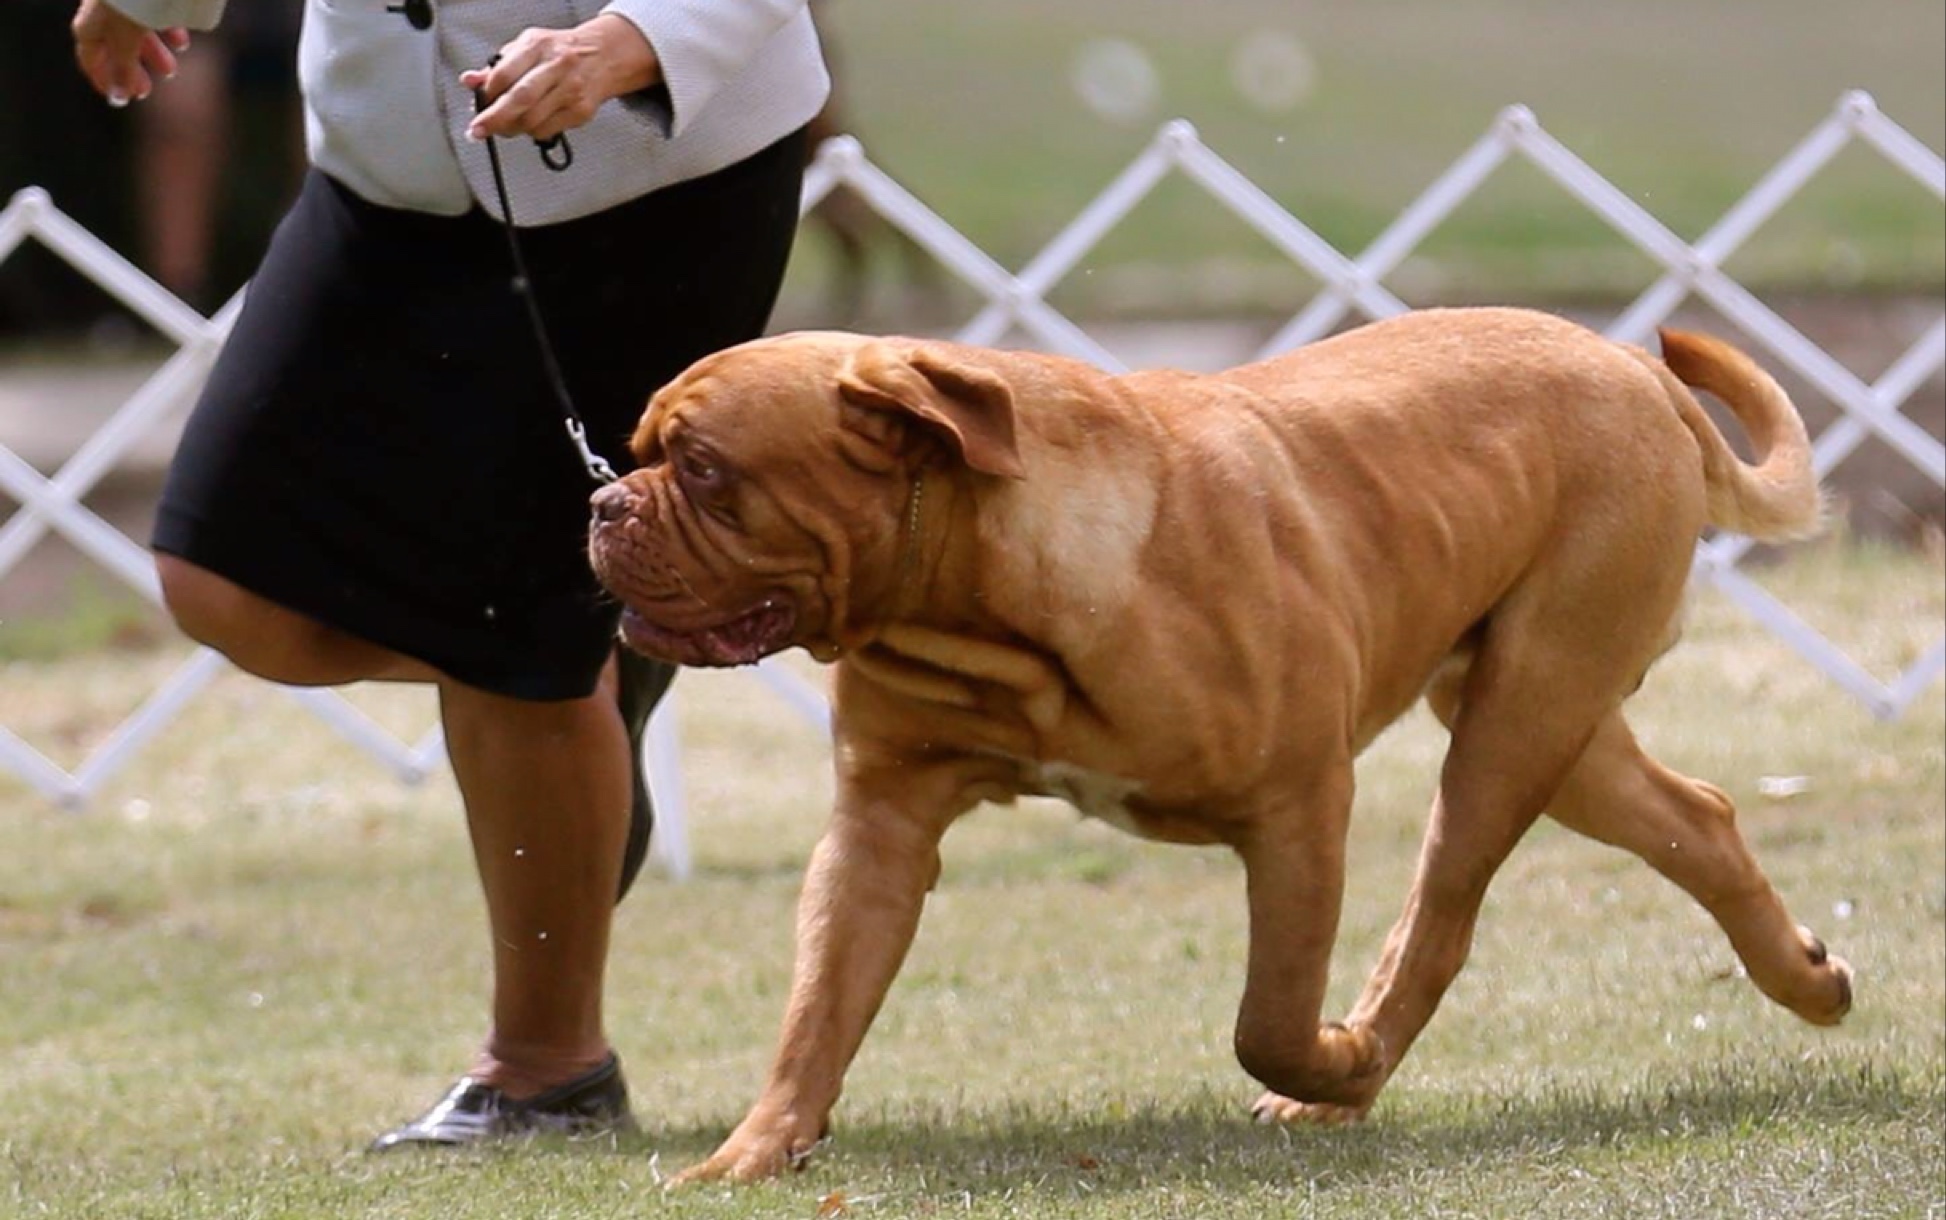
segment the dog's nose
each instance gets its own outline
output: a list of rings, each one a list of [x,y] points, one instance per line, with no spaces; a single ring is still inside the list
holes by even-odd
[[[590,501],[592,513],[596,524],[608,524],[626,517],[633,509],[636,499],[634,493],[623,483],[618,482],[607,485],[594,493]]]

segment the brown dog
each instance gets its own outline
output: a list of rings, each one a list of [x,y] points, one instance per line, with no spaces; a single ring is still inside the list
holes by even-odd
[[[823,1134],[845,1072],[913,937],[946,827],[980,801],[1046,793],[1150,839],[1230,845],[1246,864],[1250,952],[1234,1047],[1243,1067],[1271,1090],[1255,1104],[1260,1118],[1335,1122],[1364,1115],[1462,966],[1489,879],[1543,810],[1568,827],[1638,854],[1712,912],[1762,991],[1809,1022],[1835,1024],[1851,1004],[1850,968],[1795,924],[1740,839],[1726,795],[1646,757],[1619,708],[1672,640],[1695,541],[1706,524],[1777,539],[1814,529],[1821,509],[1803,425],[1777,383],[1728,345],[1665,331],[1662,360],[1546,315],[1508,309],[1410,314],[1214,377],[1160,371],[1115,377],[1069,359],[822,332],[762,340],[704,359],[657,395],[632,443],[644,468],[595,496],[591,556],[604,583],[625,602],[624,640],[684,665],[739,665],[795,645],[835,664],[836,810],[811,862],[799,912],[796,972],[778,1053],[762,1096],[719,1151],[684,1177],[760,1178],[799,1161]],[[1363,995],[1343,1024],[1318,1019],[1340,904],[1355,755],[1422,695],[1452,733],[1413,889]],[[1720,396],[1752,436],[1759,464],[1739,462],[1685,385]]]

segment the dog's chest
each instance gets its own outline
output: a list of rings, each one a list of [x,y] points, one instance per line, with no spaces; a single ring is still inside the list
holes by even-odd
[[[1130,800],[1139,793],[1140,785],[1134,781],[1090,770],[1065,762],[1023,763],[1025,787],[1036,794],[1064,800],[1084,815],[1108,823],[1130,834],[1145,836],[1147,832],[1142,821],[1130,807]]]

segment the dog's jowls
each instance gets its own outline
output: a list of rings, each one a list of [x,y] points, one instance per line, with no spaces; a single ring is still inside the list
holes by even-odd
[[[1489,879],[1539,815],[1641,856],[1711,911],[1763,992],[1809,1022],[1836,1023],[1850,1007],[1850,969],[1795,923],[1740,839],[1726,795],[1646,756],[1620,709],[1674,635],[1698,532],[1711,525],[1774,540],[1814,530],[1821,509],[1802,423],[1775,381],[1728,345],[1666,332],[1660,358],[1539,313],[1461,309],[1410,314],[1214,377],[1156,371],[1114,378],[1075,361],[947,344],[823,333],[765,339],[704,359],[656,396],[633,442],[643,468],[596,496],[590,555],[605,585],[625,603],[624,640],[683,664],[743,664],[792,646],[834,663],[836,803],[801,896],[795,976],[776,1060],[756,1106],[694,1177],[758,1178],[794,1164],[823,1134],[845,1072],[913,937],[946,827],[980,801],[1047,793],[1148,838],[1229,845],[1246,865],[1250,948],[1234,1048],[1243,1067],[1268,1088],[1254,1108],[1262,1119],[1331,1122],[1364,1116],[1462,966]],[[1420,697],[1452,731],[1416,879],[1371,980],[1343,1022],[1321,1020],[1341,890],[1355,756]],[[1753,440],[1755,466],[1736,457],[1685,386],[1722,398]]]

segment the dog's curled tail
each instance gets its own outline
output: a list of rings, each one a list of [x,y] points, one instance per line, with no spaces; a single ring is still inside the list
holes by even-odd
[[[1663,364],[1685,386],[1706,390],[1730,408],[1751,440],[1756,456],[1756,465],[1743,463],[1692,394],[1672,387],[1675,406],[1702,449],[1709,519],[1713,525],[1767,541],[1783,541],[1814,535],[1824,523],[1825,507],[1812,462],[1812,450],[1802,419],[1781,385],[1744,353],[1713,337],[1664,328],[1659,331]]]

